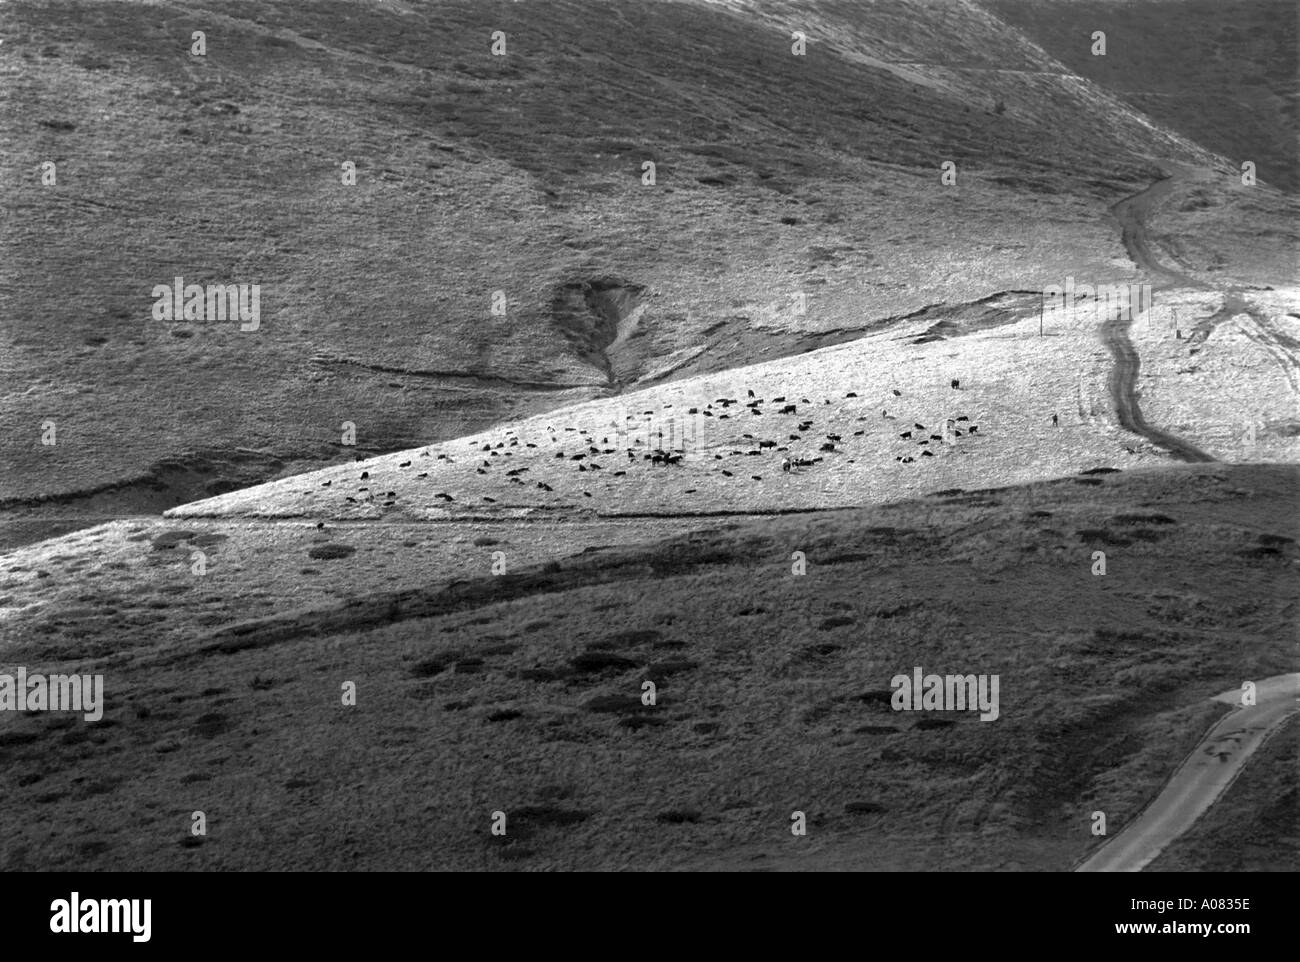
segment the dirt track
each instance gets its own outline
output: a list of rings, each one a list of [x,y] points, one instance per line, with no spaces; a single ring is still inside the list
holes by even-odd
[[[1214,458],[1189,443],[1146,423],[1138,402],[1136,386],[1141,360],[1128,335],[1132,317],[1129,311],[1118,311],[1116,317],[1107,320],[1102,329],[1103,339],[1116,361],[1108,380],[1108,387],[1119,422],[1125,429],[1142,436],[1184,462],[1214,462]],[[1159,263],[1152,253],[1145,225],[1146,218],[1152,207],[1173,187],[1173,177],[1167,177],[1142,191],[1117,203],[1112,209],[1121,226],[1123,244],[1131,259],[1155,280],[1154,287],[1159,290],[1179,286],[1208,289],[1203,283]]]

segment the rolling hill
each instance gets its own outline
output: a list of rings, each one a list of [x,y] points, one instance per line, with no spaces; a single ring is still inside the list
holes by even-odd
[[[13,803],[0,809],[0,865],[12,869],[782,869],[1067,870],[1095,848],[1090,813],[1129,823],[1227,709],[1214,695],[1295,669],[1300,353],[1294,88],[1277,4],[983,0],[728,0],[124,3],[5,3],[0,151],[0,357],[0,669],[104,675],[103,720],[34,711],[0,713],[0,756],[13,774]],[[1153,870],[1296,868],[1293,721],[1259,752],[1241,780],[1151,865]],[[890,679],[914,669],[1001,678],[999,718],[894,712]],[[261,285],[256,329],[228,320],[155,320],[152,291],[173,282]],[[1099,287],[1148,294],[1141,317],[1115,317]],[[1093,22],[1113,39],[1105,64],[1086,52]],[[1049,310],[1045,289],[1091,290]],[[1239,179],[1244,155],[1260,157],[1258,185]],[[1262,65],[1235,76],[1231,59],[1249,53]]]

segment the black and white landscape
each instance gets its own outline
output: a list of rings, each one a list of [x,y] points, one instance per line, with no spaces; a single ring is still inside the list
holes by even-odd
[[[1289,0],[10,0],[0,5],[0,332],[0,870],[740,870],[1267,871],[1300,869],[1297,604],[1300,599],[1300,179],[1296,8]]]

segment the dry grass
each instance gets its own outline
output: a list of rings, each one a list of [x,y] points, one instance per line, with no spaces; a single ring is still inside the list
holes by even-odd
[[[1289,607],[1295,603],[1294,469],[1212,466],[1099,477],[1099,487],[1060,482],[708,530],[515,568],[503,578],[465,567],[410,573],[389,564],[390,585],[370,582],[365,554],[312,563],[340,595],[286,611],[292,575],[275,552],[261,559],[261,612],[243,597],[221,597],[222,611],[238,605],[250,620],[202,628],[216,585],[174,593],[147,561],[192,544],[202,531],[144,539],[124,568],[98,571],[121,608],[147,601],[146,584],[167,598],[157,630],[122,616],[106,631],[96,597],[10,615],[7,662],[105,672],[111,706],[101,727],[37,717],[7,719],[4,748],[21,794],[4,829],[12,862],[40,848],[48,864],[199,868],[744,867],[754,858],[789,867],[1066,867],[1089,846],[1088,813],[1102,807],[1115,827],[1142,806],[1216,713],[1208,695],[1289,668]],[[1001,674],[1001,718],[993,723],[898,716],[887,705],[889,677],[917,665],[938,672]],[[795,808],[810,815],[810,848],[797,851],[786,827]],[[189,810],[204,809],[215,829],[197,845],[186,834]],[[523,815],[504,842],[487,834],[493,810]],[[5,591],[22,597],[28,576],[11,565],[44,547],[11,554]],[[1089,574],[1098,531],[1109,538],[1107,576]],[[48,584],[60,584],[72,553],[40,559]],[[340,684],[358,683],[358,707],[339,706]],[[645,679],[657,683],[658,705],[646,708],[638,699]],[[560,533],[571,552],[598,532]],[[791,574],[793,551],[806,553],[808,574]],[[92,854],[79,848],[88,834],[104,845]],[[129,763],[131,780],[110,777]]]
[[[845,337],[885,317],[1107,270],[1116,252],[1104,208],[1155,174],[1142,152],[1203,161],[1196,148],[1144,127],[1101,95],[1049,76],[1019,80],[976,70],[922,84],[858,56],[867,35],[916,60],[959,37],[980,37],[985,60],[1019,47],[1015,35],[915,4],[846,13],[831,6],[818,15],[825,37],[807,58],[790,57],[784,29],[716,7],[674,3],[431,4],[403,12],[388,4],[176,6],[116,4],[71,11],[65,2],[11,4],[4,56],[10,72],[0,137],[23,148],[5,156],[4,311],[11,392],[1,400],[4,499],[80,491],[148,475],[160,459],[250,447],[287,467],[265,467],[259,478],[338,457],[342,421],[355,422],[361,449],[376,452],[473,432],[501,419],[605,392],[607,376],[561,335],[553,309],[563,285],[614,276],[658,293],[618,362],[624,378],[718,370],[816,347],[808,332]],[[262,329],[243,334],[230,324],[152,322],[150,290],[176,276],[262,284]],[[514,39],[510,57],[491,58],[486,37],[500,27]],[[960,165],[959,187],[941,188],[936,170],[948,158]],[[36,172],[45,158],[60,163],[58,187],[41,187]],[[60,426],[59,445],[40,447],[38,425],[51,418]],[[659,162],[658,188],[640,187],[640,163]],[[192,30],[208,32],[208,56],[188,55]],[[809,315],[788,316],[795,291],[811,294]],[[488,314],[492,291],[507,292],[507,318]],[[339,163],[358,164],[358,186],[341,186]],[[185,484],[176,500],[202,497],[202,484]],[[1003,116],[990,112],[995,95],[1012,104]],[[1062,132],[1045,155],[1043,129]]]

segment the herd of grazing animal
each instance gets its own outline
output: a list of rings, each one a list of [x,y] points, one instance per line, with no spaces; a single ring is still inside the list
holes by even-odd
[[[932,457],[936,456],[930,447],[933,442],[939,442],[943,445],[951,447],[956,445],[957,439],[965,435],[974,435],[978,433],[978,426],[970,423],[968,415],[960,415],[945,419],[941,434],[928,433],[929,429],[919,422],[914,423],[912,430],[900,432],[898,436],[900,440],[913,441],[915,445],[924,449],[920,453],[919,457]],[[917,463],[917,456],[909,455],[897,455],[895,461],[905,464]],[[965,429],[958,427],[959,422],[968,425]]]
[[[624,425],[610,424],[606,435],[569,425],[558,433],[553,425],[545,428],[554,461],[570,463],[575,473],[596,475],[610,467],[600,460],[606,457],[619,457],[607,476],[622,479],[638,461],[669,468],[681,465],[688,455],[684,439],[678,439],[681,446],[665,445],[663,432],[637,434],[637,415],[627,414]],[[826,457],[852,455],[854,440],[867,434],[867,427],[857,430],[845,441],[846,431],[806,437],[818,421],[813,412],[833,403],[826,397],[820,406],[804,397],[792,402],[783,396],[770,399],[772,404],[780,406],[767,414],[792,419],[795,423],[783,428],[773,422],[773,438],[763,438],[747,431],[740,436],[751,447],[730,449],[730,456],[761,457],[771,453],[779,456],[782,474],[787,475],[820,465]],[[543,480],[529,480],[524,477],[531,469],[526,464],[500,471],[522,443],[510,427],[496,444],[475,442],[470,457],[478,477],[501,477],[505,484],[554,494],[555,488]],[[965,414],[945,419],[937,434],[918,420],[897,435],[898,440],[912,443],[920,452],[897,455],[894,462],[914,465],[921,458],[937,456],[932,446],[955,446],[959,437],[976,435],[979,429]],[[700,408],[690,407],[691,417],[729,419],[732,409],[747,410],[752,417],[763,417],[766,400],[748,388],[746,401],[722,396]],[[378,494],[363,485],[345,499],[355,505],[379,503],[383,507],[394,507],[399,499],[396,490]],[[664,416],[664,411],[646,410],[639,418],[653,426],[655,415]],[[439,492],[433,495],[448,505],[457,501],[453,493]],[[737,479],[737,473],[718,464],[720,478]],[[899,416],[882,407],[880,414],[884,421],[897,421]],[[458,463],[449,453],[438,453],[435,458],[451,464]],[[745,472],[753,482],[762,482],[763,474]],[[411,469],[413,459],[400,462],[398,469]],[[483,503],[496,504],[498,499],[481,494]],[[536,450],[539,444],[529,441],[522,447]],[[713,460],[725,461],[724,453],[713,453]],[[360,481],[369,481],[369,471],[360,472]],[[903,398],[903,392],[892,388],[893,398]],[[960,390],[959,380],[950,381],[953,390]],[[429,471],[417,473],[418,479],[428,479]],[[847,392],[845,399],[858,398],[857,392]],[[584,497],[592,497],[591,491],[579,489]],[[418,457],[431,458],[428,449]],[[859,416],[857,422],[867,422],[869,417]]]

